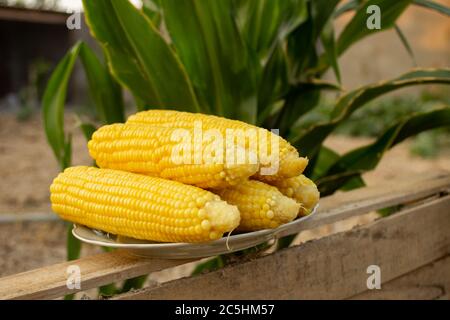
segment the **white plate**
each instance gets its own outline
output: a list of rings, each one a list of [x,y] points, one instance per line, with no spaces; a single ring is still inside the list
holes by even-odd
[[[75,224],[72,233],[77,239],[87,243],[107,247],[125,249],[136,255],[150,258],[173,259],[183,259],[200,258],[229,253],[246,249],[276,238],[279,233],[283,231],[283,235],[294,234],[298,232],[300,224],[311,216],[317,211],[318,204],[308,216],[302,217],[274,229],[269,229],[233,235],[213,241],[202,243],[164,243],[138,240],[136,239],[112,235],[83,226]]]

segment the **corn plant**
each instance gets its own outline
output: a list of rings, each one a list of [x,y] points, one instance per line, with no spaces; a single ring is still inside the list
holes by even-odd
[[[122,95],[122,90],[128,90],[134,98],[134,107],[138,110],[161,108],[207,113],[241,120],[270,129],[276,128],[311,161],[306,173],[316,181],[323,196],[340,189],[347,190],[364,186],[363,173],[375,168],[386,150],[412,136],[429,129],[450,125],[450,107],[419,113],[405,114],[402,120],[394,123],[372,143],[341,155],[323,145],[324,140],[357,110],[364,107],[367,103],[387,93],[406,87],[424,84],[450,84],[450,69],[423,69],[417,68],[391,79],[349,90],[343,90],[340,83],[341,75],[338,58],[355,43],[375,33],[393,29],[411,56],[413,51],[395,21],[411,5],[421,6],[449,16],[449,9],[432,1],[422,0],[370,0],[348,1],[342,4],[337,0],[144,0],[142,8],[135,7],[127,0],[83,0],[85,17],[92,34],[101,46],[104,59],[100,59],[85,43],[77,43],[59,63],[49,81],[43,101],[44,122],[48,140],[62,169],[71,164],[71,135],[64,130],[63,116],[67,87],[75,62],[79,58],[83,64],[99,123],[123,122],[125,105]],[[318,104],[323,91],[335,91],[339,96],[326,121],[314,122],[309,115]],[[367,8],[371,5],[379,6],[381,13],[381,29],[366,28]],[[334,19],[349,10],[355,14],[339,35],[334,34]],[[79,255],[79,244],[69,235],[69,259]],[[90,123],[82,123],[81,128],[88,139],[96,127]],[[328,69],[333,71],[336,82],[323,81],[323,76]],[[280,242],[280,248],[289,245],[291,237]],[[208,264],[220,267],[221,261]]]

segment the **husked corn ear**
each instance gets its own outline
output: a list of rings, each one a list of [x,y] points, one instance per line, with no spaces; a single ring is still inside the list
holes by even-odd
[[[217,191],[221,198],[229,203],[237,206],[241,214],[241,221],[238,230],[245,231],[253,231],[257,230],[275,228],[296,218],[301,205],[292,199],[285,196],[276,188],[259,181],[253,180],[248,180],[238,185]]]
[[[145,124],[153,126],[158,126],[176,128],[185,128],[192,129],[196,122],[200,122],[203,130],[218,129],[223,136],[227,135],[227,129],[240,130],[247,130],[252,129],[257,133],[258,139],[261,143],[253,143],[251,137],[245,137],[245,148],[254,147],[260,161],[261,168],[254,178],[263,181],[273,181],[288,177],[292,177],[297,176],[303,172],[308,163],[307,158],[300,157],[298,151],[284,139],[265,129],[254,126],[240,121],[228,119],[216,116],[197,113],[182,112],[171,110],[150,110],[137,113],[129,117],[127,123],[130,124]],[[279,152],[278,158],[279,164],[279,169],[269,175],[263,170],[273,167],[268,158],[271,154],[271,144],[272,138],[277,139]],[[260,144],[264,141],[267,141],[267,148]],[[266,137],[263,140],[259,137]]]
[[[141,239],[163,242],[202,242],[220,238],[223,234],[236,228],[240,220],[240,214],[236,207],[228,204],[212,193],[196,187],[182,184],[178,182],[120,171],[81,166],[69,168],[55,178],[50,188],[52,208],[63,219],[114,234]]]
[[[88,144],[90,154],[96,161],[99,167],[114,169],[164,178],[203,188],[221,188],[236,184],[254,174],[259,168],[257,161],[251,162],[249,157],[243,164],[233,162],[228,163],[226,158],[203,157],[205,153],[214,154],[214,141],[205,141],[201,143],[196,143],[193,138],[183,143],[180,139],[182,133],[173,128],[153,127],[142,125],[113,124],[104,126],[95,132]],[[221,148],[223,155],[226,152]],[[183,134],[192,133],[188,131]]]
[[[276,181],[273,185],[277,187],[283,194],[295,200],[302,205],[299,213],[300,216],[308,215],[318,202],[320,197],[320,193],[317,187],[312,180],[303,175],[283,180]]]

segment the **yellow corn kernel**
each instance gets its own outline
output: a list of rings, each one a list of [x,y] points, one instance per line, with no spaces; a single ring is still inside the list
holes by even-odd
[[[238,185],[226,189],[218,190],[217,193],[221,198],[229,203],[237,206],[241,214],[241,221],[238,230],[245,231],[252,231],[275,228],[296,218],[301,205],[292,199],[285,196],[276,188],[259,181],[253,180],[248,180]]]
[[[218,239],[226,232],[232,231],[239,225],[240,215],[237,207],[228,204],[212,193],[196,187],[169,180],[114,170],[80,166],[69,168],[55,178],[50,188],[52,208],[63,219],[114,234],[140,239],[162,242],[200,242]]]
[[[232,120],[216,116],[201,114],[200,113],[179,112],[174,110],[147,110],[128,117],[127,124],[146,124],[152,126],[193,129],[197,122],[200,122],[203,130],[217,129],[225,137],[228,129],[257,132],[257,142],[251,136],[246,136],[244,138],[245,141],[240,141],[244,143],[245,148],[255,148],[261,167],[255,178],[262,181],[267,181],[268,182],[285,178],[299,176],[305,169],[308,163],[307,158],[300,157],[298,151],[284,139],[265,129],[261,128],[237,120]],[[272,139],[276,139],[278,142],[279,162],[278,168],[275,172],[268,174],[268,171],[263,171],[273,167],[273,163],[270,163]],[[264,142],[267,141],[267,148],[262,147],[264,146],[258,143],[259,141]],[[264,140],[259,140],[264,137]]]
[[[300,216],[304,216],[309,214],[319,201],[320,193],[317,187],[313,181],[301,174],[300,176],[282,180],[275,181],[273,184],[275,186],[285,195],[295,200],[302,205],[299,213]]]
[[[93,134],[92,139],[88,144],[90,154],[96,161],[99,167],[126,171],[164,178],[203,188],[221,188],[234,185],[254,174],[259,168],[257,161],[251,162],[250,155],[243,163],[235,162],[228,162],[223,145],[216,148],[213,140],[197,142],[193,132],[188,130],[181,131],[173,128],[155,127],[140,125],[113,124],[102,127]]]

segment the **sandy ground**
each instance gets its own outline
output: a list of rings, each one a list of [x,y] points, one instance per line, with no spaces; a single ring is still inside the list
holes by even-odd
[[[0,213],[43,212],[48,212],[50,209],[48,200],[49,194],[48,188],[53,178],[58,172],[58,165],[49,146],[46,141],[41,119],[38,115],[25,122],[19,122],[13,114],[0,113],[0,174],[1,178],[0,187]],[[79,130],[75,130],[73,142],[73,164],[89,164],[90,160],[86,148],[85,141]],[[67,129],[73,128],[75,121],[69,116]]]
[[[36,116],[25,122],[18,122],[13,114],[0,113],[0,217],[12,213],[20,219],[20,214],[39,213],[50,213],[48,188],[53,178],[58,172],[58,167],[51,150],[46,142],[40,118]],[[61,221],[49,222],[18,222],[0,225],[0,276],[12,274],[46,265],[64,261],[65,257],[65,242],[66,234],[64,225]],[[407,142],[396,147],[388,153],[375,171],[365,175],[368,185],[376,184],[383,180],[391,180],[394,184],[396,178],[413,174],[419,174],[433,170],[445,170],[450,171],[450,158],[444,156],[431,160],[425,160],[410,156]],[[85,140],[78,130],[74,130],[74,139],[73,146],[74,164],[90,164],[91,161],[87,153]],[[338,136],[328,139],[327,145],[340,152],[346,151],[358,146],[368,143],[371,139],[353,139]],[[302,237],[303,241],[334,231],[342,229],[354,224],[373,220],[376,216],[370,215],[362,219],[341,225],[335,226],[333,230],[329,228],[306,232]],[[153,280],[164,281],[189,272],[193,266],[188,266],[174,271],[165,271],[151,276]],[[83,255],[90,255],[101,250],[87,245],[83,247]],[[68,117],[68,129],[74,126],[74,120]]]

